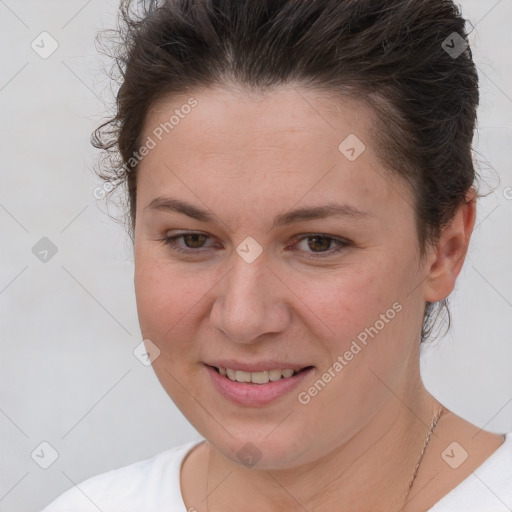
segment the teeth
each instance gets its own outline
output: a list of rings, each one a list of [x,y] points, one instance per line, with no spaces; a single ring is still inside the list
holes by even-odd
[[[292,369],[273,369],[268,371],[254,372],[249,372],[220,367],[218,368],[220,375],[227,376],[230,380],[245,383],[267,384],[270,381],[276,381],[282,378],[289,378],[297,372]]]
[[[294,372],[294,370],[290,369],[284,369],[286,370],[282,370],[282,373],[283,377],[287,378],[292,376]]]
[[[274,369],[269,371],[269,380],[272,381],[276,381],[281,379],[282,375],[282,371],[278,369]]]
[[[252,377],[255,375],[259,375],[259,373],[257,374],[256,373],[252,374],[248,372],[242,371],[235,371],[232,380],[235,380],[239,382],[250,382],[252,381]]]

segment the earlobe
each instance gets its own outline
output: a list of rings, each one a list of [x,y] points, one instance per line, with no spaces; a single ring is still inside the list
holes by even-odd
[[[472,187],[466,196],[466,203],[460,206],[449,225],[444,229],[435,248],[426,280],[425,300],[429,302],[438,302],[449,296],[453,289],[457,278],[462,268],[468,248],[476,217],[476,205],[475,192]]]

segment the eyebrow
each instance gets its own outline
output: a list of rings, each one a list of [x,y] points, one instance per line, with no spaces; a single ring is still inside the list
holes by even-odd
[[[331,202],[321,206],[305,207],[296,209],[276,216],[273,222],[271,229],[291,224],[295,222],[314,220],[332,217],[349,217],[355,219],[372,216],[367,212],[362,211],[348,204],[340,204]],[[185,201],[169,197],[157,197],[144,207],[144,210],[155,210],[179,213],[185,215],[201,222],[210,223],[221,223],[220,219],[214,214]]]

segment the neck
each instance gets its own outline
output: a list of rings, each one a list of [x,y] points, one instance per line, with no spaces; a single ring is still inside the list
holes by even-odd
[[[378,512],[399,512],[405,504],[406,493],[424,447],[431,423],[443,407],[425,389],[418,378],[418,382],[412,391],[409,382],[409,392],[389,392],[389,398],[367,423],[357,432],[333,448],[328,455],[313,462],[291,468],[272,470],[259,470],[255,468],[246,468],[232,462],[210,446],[209,470],[205,476],[203,492],[208,481],[208,501],[203,510],[210,512],[231,512],[242,510],[252,510],[247,504],[255,503],[254,510],[295,511],[311,510],[325,512],[339,509],[339,504],[343,502],[343,509]]]

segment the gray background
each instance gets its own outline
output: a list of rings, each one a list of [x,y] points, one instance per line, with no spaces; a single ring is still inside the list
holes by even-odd
[[[94,198],[93,191],[99,184],[91,169],[96,152],[89,144],[90,133],[106,115],[104,102],[111,101],[110,85],[94,45],[94,37],[99,29],[113,25],[118,2],[101,0],[46,1],[0,0],[1,68],[0,74],[1,146],[0,230],[2,235],[0,277],[0,453],[0,511],[21,512],[39,510],[59,494],[87,477],[148,457],[171,446],[200,438],[194,428],[184,419],[159,384],[150,367],[145,367],[131,352],[141,341],[136,312],[133,284],[133,259],[129,240],[120,226],[107,217],[105,203]],[[510,64],[512,0],[461,1],[463,12],[477,28],[470,38],[481,81],[481,103],[476,144],[485,191],[494,186],[495,191],[480,202],[477,224],[466,263],[451,298],[453,321],[450,333],[435,344],[422,350],[422,374],[427,388],[450,409],[485,429],[501,433],[512,431],[512,295],[511,246],[512,184],[511,161],[512,133],[512,68]],[[43,30],[49,32],[59,46],[51,56],[43,60],[30,46]],[[47,470],[40,467],[30,455],[45,440],[58,452],[58,458]],[[48,237],[59,251],[43,264],[31,250],[42,237]],[[51,452],[43,447],[40,464]]]

